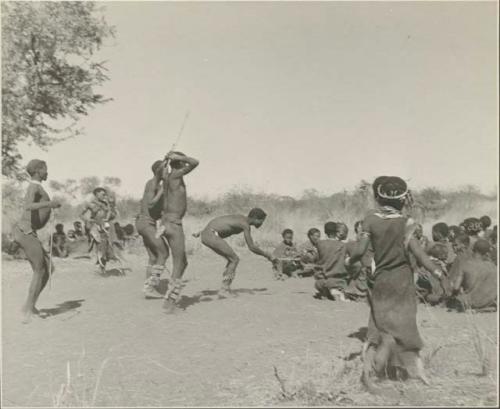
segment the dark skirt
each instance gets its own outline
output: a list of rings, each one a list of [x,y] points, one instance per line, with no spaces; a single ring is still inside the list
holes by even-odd
[[[424,346],[418,330],[416,318],[417,310],[417,304],[416,293],[412,270],[409,265],[405,264],[391,270],[377,272],[368,292],[368,298],[371,310],[368,331],[368,341],[373,344],[378,345],[381,341],[382,334],[388,334],[392,336],[401,351],[418,351]]]

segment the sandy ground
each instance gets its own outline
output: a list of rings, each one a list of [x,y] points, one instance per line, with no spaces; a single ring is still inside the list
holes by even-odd
[[[125,276],[98,276],[91,260],[55,260],[56,270],[51,287],[42,293],[38,307],[51,315],[44,319],[36,317],[31,324],[22,324],[20,311],[31,276],[31,269],[26,261],[3,260],[2,265],[3,406],[152,406],[373,405],[462,405],[473,406],[497,404],[497,314],[492,313],[469,316],[420,305],[418,320],[426,345],[423,354],[432,385],[427,387],[416,381],[399,382],[383,381],[396,392],[387,396],[373,396],[364,391],[360,384],[362,335],[368,319],[368,307],[363,303],[344,303],[313,299],[313,278],[292,279],[282,282],[273,281],[269,262],[240,249],[241,261],[234,285],[238,298],[219,300],[215,294],[220,284],[223,263],[216,255],[201,250],[191,257],[181,304],[184,310],[174,316],[161,313],[161,300],[144,300],[141,293],[145,259],[136,255],[129,255],[132,271]],[[485,376],[481,375],[483,362],[489,363]],[[283,391],[273,368],[283,382]]]

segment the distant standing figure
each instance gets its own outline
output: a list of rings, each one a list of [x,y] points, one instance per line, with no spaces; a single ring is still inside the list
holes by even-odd
[[[51,209],[59,208],[62,205],[56,200],[51,201],[47,193],[41,183],[47,180],[48,172],[47,166],[45,162],[37,159],[33,159],[28,164],[26,169],[31,178],[23,204],[23,212],[19,221],[13,227],[14,240],[18,243],[25,253],[26,257],[30,263],[33,270],[33,277],[29,289],[28,296],[23,308],[23,312],[24,316],[23,323],[27,323],[31,321],[32,315],[40,313],[35,306],[40,294],[44,288],[49,278],[49,257],[37,235],[37,231],[43,228],[49,220],[51,213]]]

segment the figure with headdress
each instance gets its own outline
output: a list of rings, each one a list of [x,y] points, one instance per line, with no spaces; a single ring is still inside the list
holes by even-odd
[[[370,311],[367,339],[364,349],[364,366],[362,380],[370,391],[375,391],[371,378],[373,372],[380,377],[386,374],[395,375],[405,373],[411,377],[416,377],[427,383],[420,354],[423,344],[417,325],[417,303],[414,276],[410,261],[410,253],[423,266],[438,276],[441,274],[430,261],[414,236],[415,222],[403,214],[403,209],[408,202],[409,191],[406,182],[399,177],[381,176],[376,179],[372,186],[378,207],[367,215],[363,221],[363,236],[350,258],[346,260],[347,267],[359,260],[371,244],[374,252],[375,269],[368,278],[368,296]]]

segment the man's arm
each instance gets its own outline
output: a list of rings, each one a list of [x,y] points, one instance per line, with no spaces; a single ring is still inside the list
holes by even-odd
[[[442,273],[440,269],[436,267],[436,266],[429,258],[425,252],[421,247],[418,242],[417,238],[412,237],[409,241],[408,247],[411,252],[415,257],[420,264],[422,266],[428,271],[434,274],[438,277],[441,277]]]
[[[164,192],[163,186],[161,186],[162,181],[158,181],[155,177],[154,181],[147,183],[144,194],[144,199],[147,204],[149,209],[154,208],[160,200]]]
[[[171,169],[170,175],[174,177],[178,177],[183,176],[189,173],[196,168],[199,164],[198,160],[191,157],[179,155],[171,152],[167,156],[167,160],[174,160],[182,162],[184,166],[179,169]]]
[[[370,244],[370,239],[368,235],[364,235],[359,241],[356,246],[352,249],[350,257],[347,257],[346,262],[346,266],[350,266],[357,262],[358,261],[360,261],[362,257],[368,249]]]
[[[57,200],[36,202],[34,201],[35,195],[39,187],[33,184],[30,184],[27,191],[24,201],[24,210],[31,211],[40,209],[45,208],[57,208],[61,206],[61,205]]]
[[[269,261],[274,262],[275,258],[270,254],[264,251],[257,246],[255,244],[251,236],[250,228],[249,226],[245,226],[243,231],[245,240],[249,249],[249,250],[258,255],[260,255],[268,259]]]

